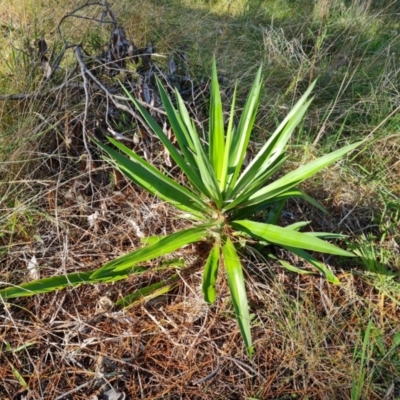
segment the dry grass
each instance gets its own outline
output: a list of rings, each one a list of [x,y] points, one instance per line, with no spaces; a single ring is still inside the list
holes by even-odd
[[[374,235],[372,242],[378,262],[384,263],[388,275],[362,274],[361,260],[346,264],[329,257],[324,260],[336,270],[343,285],[331,286],[317,276],[297,276],[246,254],[249,299],[256,357],[248,359],[236,324],[224,279],[220,279],[219,298],[211,309],[204,304],[201,293],[201,247],[188,247],[173,256],[186,261],[188,269],[179,270],[181,282],[171,293],[125,310],[111,305],[121,297],[176,272],[175,268],[160,270],[110,285],[86,286],[0,304],[0,399],[97,399],[113,388],[130,399],[352,399],[351,386],[364,370],[366,374],[360,398],[394,400],[400,397],[400,354],[397,346],[400,296],[398,276],[399,266],[399,211],[395,204],[399,197],[398,114],[381,124],[398,106],[397,33],[383,43],[384,35],[379,36],[372,51],[365,43],[388,22],[388,13],[375,10],[372,2],[353,1],[347,8],[338,1],[299,4],[308,12],[308,19],[297,9],[282,8],[282,2],[267,1],[246,10],[240,1],[211,4],[186,0],[178,6],[174,1],[153,1],[121,2],[112,9],[138,47],[154,41],[161,56],[180,48],[190,56],[192,73],[204,77],[214,51],[222,74],[232,80],[237,78],[244,84],[251,81],[260,61],[266,62],[266,93],[260,113],[256,141],[261,140],[313,77],[320,76],[315,104],[292,146],[289,169],[344,141],[352,141],[378,127],[373,143],[355,158],[319,175],[303,188],[326,206],[331,213],[328,217],[301,203],[291,202],[286,209],[289,218],[313,221],[312,229],[349,233],[362,250],[366,244],[360,234]],[[35,257],[40,277],[93,269],[140,245],[140,236],[163,234],[176,231],[185,225],[169,207],[115,176],[95,151],[92,163],[86,161],[82,133],[83,101],[71,91],[55,106],[56,95],[3,103],[0,109],[0,194],[0,282],[14,285],[30,279],[27,267]],[[56,7],[51,2],[1,2],[2,43],[1,94],[31,92],[43,83],[39,60],[27,57],[26,40],[44,37],[58,51],[62,43],[54,27],[63,15],[82,3],[68,0]],[[71,42],[85,39],[93,45],[107,39],[110,32],[98,28],[94,22],[68,19],[62,29]],[[366,350],[368,362],[360,366],[360,348],[368,321],[374,324]],[[60,81],[74,57],[65,58]],[[151,157],[160,159],[156,149]],[[374,67],[382,74],[371,74]]]

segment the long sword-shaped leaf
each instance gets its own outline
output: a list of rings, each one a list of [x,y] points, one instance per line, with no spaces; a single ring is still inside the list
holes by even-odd
[[[222,247],[223,258],[227,276],[228,283],[235,310],[236,316],[242,336],[244,340],[248,354],[251,357],[253,350],[250,327],[250,319],[247,299],[242,267],[241,263],[235,248],[230,239],[228,237],[225,243]]]
[[[319,252],[343,256],[350,257],[354,257],[354,254],[337,247],[316,237],[311,236],[298,232],[289,230],[278,226],[245,220],[240,221],[235,221],[231,223],[231,226],[238,231],[242,231],[259,240],[261,239],[276,244],[283,246],[304,249]]]
[[[325,207],[323,207],[321,203],[320,203],[315,199],[303,191],[303,199],[321,211],[325,214],[329,214]]]
[[[317,232],[309,231],[303,233],[307,235],[325,239],[345,239],[349,236],[342,234],[333,233],[327,232]],[[312,221],[301,221],[285,226],[285,229],[288,229],[298,231],[302,228],[309,225]]]
[[[178,103],[178,109],[181,117],[191,137],[195,148],[196,160],[203,182],[207,189],[212,199],[220,209],[222,206],[222,195],[213,167],[210,162],[202,145],[197,131],[190,117],[180,93],[176,91],[176,95]]]
[[[216,296],[216,286],[215,288],[217,278],[219,261],[220,257],[220,246],[217,244],[215,244],[210,252],[204,267],[202,287],[203,292],[204,296],[206,302],[210,303],[214,303]]]
[[[195,148],[191,137],[186,127],[184,122],[181,117],[179,111],[176,110],[171,100],[159,79],[157,77],[157,85],[163,105],[167,114],[169,123],[170,123],[177,140],[179,146],[187,162],[191,165],[197,167],[196,162],[195,164],[193,153],[195,152]]]
[[[227,181],[229,160],[234,133],[234,129],[233,125],[235,112],[236,99],[237,89],[237,83],[235,86],[231,106],[231,110],[230,110],[228,126],[226,134],[225,145],[225,151],[223,156],[222,165],[223,163],[222,169],[222,173],[221,178],[219,183],[220,185],[220,190],[224,193],[224,197],[225,197],[227,189],[226,185]]]
[[[247,206],[258,204],[279,194],[286,191],[292,187],[297,185],[329,165],[340,159],[348,153],[362,144],[366,140],[363,140],[330,153],[294,170],[286,175],[249,196],[247,201],[244,201],[241,197],[240,202],[237,199],[225,207],[225,211],[234,208],[238,203]]]
[[[237,202],[236,208],[240,207],[242,202],[247,202],[249,197],[250,196],[258,191],[262,187],[264,186],[266,181],[277,172],[287,159],[287,156],[282,155],[277,158],[271,166],[261,175],[256,178],[245,187],[241,194],[240,192],[236,199],[232,197],[228,200]],[[229,205],[229,202],[224,203]]]
[[[159,79],[156,76],[156,81],[164,107],[168,108],[172,108],[174,112],[171,114],[169,114],[167,108],[166,110],[168,117],[170,123],[174,131],[176,130],[178,134],[177,139],[181,149],[185,156],[191,154],[186,152],[189,149],[194,150],[193,144],[190,137],[185,130],[182,129],[182,126],[180,126],[180,122],[176,118],[177,114],[168,95]],[[122,84],[123,89],[127,95],[134,104],[140,104],[129,92]],[[191,158],[187,157],[187,162]],[[139,108],[140,111],[143,108]],[[183,134],[183,136],[180,135]]]
[[[299,107],[297,111],[287,123],[285,127],[280,131],[275,132],[251,162],[240,177],[231,195],[234,196],[245,188],[257,178],[265,173],[275,161],[277,158],[282,156],[288,141],[290,139],[291,135],[296,127],[302,119],[311,102],[311,99],[304,106]]]
[[[228,170],[234,173],[228,177],[229,181],[229,187],[227,196],[228,198],[234,188],[244,161],[247,148],[254,123],[258,107],[261,88],[261,78],[262,66],[260,66],[249,95],[245,104],[238,127],[235,133],[232,144],[230,148],[231,151]]]
[[[339,234],[327,232],[303,232],[306,234],[310,236],[314,236],[319,238],[328,239],[345,239],[349,236],[343,234]]]
[[[313,257],[307,252],[301,249],[290,247],[284,247],[289,251],[290,251],[306,261],[311,264],[319,270],[325,277],[328,281],[329,282],[335,284],[340,284],[340,281],[330,269],[321,262],[317,260],[317,259]]]
[[[109,138],[110,142],[112,143],[131,158],[128,158],[122,155],[117,151],[107,146],[97,142],[98,145],[111,156],[114,163],[121,171],[124,174],[134,182],[146,190],[155,195],[181,209],[190,212],[207,211],[208,207],[199,196],[194,194],[184,187],[175,182],[174,180],[166,176],[125,146],[112,138]]]
[[[191,183],[200,191],[204,194],[205,188],[201,180],[197,165],[195,164],[193,156],[189,150],[188,151],[189,144],[177,120],[177,113],[173,108],[168,96],[160,83],[159,85],[160,94],[170,122],[178,141],[182,145],[180,146],[182,151],[185,156],[186,161],[181,155],[173,144],[164,133],[162,129],[153,118],[141,104],[127,92],[131,100],[142,115],[145,120],[152,130],[158,137],[164,145],[174,160],[188,178]]]
[[[156,235],[154,236],[149,236],[141,238],[140,240],[143,245],[150,245],[154,244],[158,242],[162,239],[168,236],[169,235]]]
[[[272,154],[276,153],[278,154],[282,152],[287,142],[287,140],[293,130],[301,120],[309,106],[311,99],[306,103],[308,97],[316,84],[315,80],[305,92],[279,125],[275,131],[247,167],[243,174],[244,175],[256,165],[257,165],[259,159],[264,157],[267,161]],[[268,154],[267,158],[264,154]]]
[[[28,296],[49,292],[69,286],[74,286],[90,282],[90,278],[91,272],[81,272],[79,273],[74,273],[67,275],[63,275],[46,278],[7,288],[0,290],[0,297],[5,298],[14,298]]]
[[[291,187],[289,190],[285,191],[274,197],[261,203],[247,207],[240,207],[240,202],[237,207],[236,207],[238,211],[234,215],[250,215],[252,210],[256,210],[265,209],[272,202],[284,199],[288,199],[292,197],[301,198],[308,202],[315,207],[321,211],[325,214],[328,214],[328,211],[317,201],[300,189]],[[238,201],[246,201],[246,197],[253,187],[253,182],[241,196],[240,199],[238,197]],[[278,169],[281,164],[280,162],[275,169],[274,167],[274,172]],[[258,185],[257,180],[254,183],[254,185]],[[234,219],[240,219],[235,217]]]
[[[278,195],[271,199],[267,200],[262,203],[246,207],[240,208],[233,210],[231,219],[237,220],[238,219],[243,219],[248,216],[254,214],[267,208],[272,208],[276,204],[292,198],[303,198],[303,192],[296,188],[292,188]]]
[[[151,245],[146,246],[120,257],[106,264],[101,268],[93,273],[92,278],[98,278],[112,271],[121,271],[127,269],[129,269],[136,264],[156,258],[170,253],[188,244],[199,241],[208,235],[208,230],[220,224],[216,222],[177,232],[166,237]]]
[[[69,274],[50,277],[26,283],[16,286],[10,287],[0,290],[0,297],[7,298],[14,298],[28,296],[50,292],[67,287],[71,287],[83,284],[90,284],[102,282],[113,282],[127,278],[129,274],[139,274],[145,272],[148,268],[137,266],[128,272],[123,273],[111,271],[99,278],[92,278],[93,271],[87,272],[78,272]]]
[[[222,104],[217,74],[216,61],[215,63],[215,56],[213,60],[212,71],[211,93],[210,106],[209,131],[209,157],[218,181],[220,183],[223,173],[223,159],[222,155],[225,153],[224,144],[224,125]]]

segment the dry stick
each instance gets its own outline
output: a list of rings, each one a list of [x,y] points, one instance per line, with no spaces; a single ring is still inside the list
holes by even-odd
[[[75,393],[88,386],[97,380],[98,379],[97,377],[93,379],[71,390],[55,398],[54,400],[60,400]]]
[[[81,66],[82,64],[84,74],[86,74],[104,91],[107,96],[109,96],[114,105],[119,109],[128,113],[138,120],[144,127],[151,137],[154,135],[142,117],[136,113],[130,108],[124,105],[119,103],[115,100],[116,96],[111,93],[92,73],[86,66],[83,60],[83,57],[80,46],[76,46],[74,51],[78,61]],[[123,98],[127,100],[129,99]]]
[[[84,19],[93,20],[100,23],[112,23],[116,28],[117,22],[115,16],[110,7],[107,1],[103,2],[92,2],[92,4],[88,0],[85,4],[64,15],[58,23],[56,28],[64,44],[64,47],[61,52],[57,57],[55,61],[51,72],[47,80],[48,80],[52,77],[54,73],[58,68],[65,53],[69,48],[75,48],[77,44],[68,44],[64,37],[63,32],[62,34],[61,26],[66,19],[70,17],[74,17]],[[113,21],[109,21],[97,20],[97,19],[79,15],[75,15],[76,12],[82,10],[82,9],[91,6],[100,6],[104,7],[110,16]]]
[[[153,110],[162,115],[167,115],[167,113],[159,108],[156,107],[140,99],[136,98],[136,101],[142,105],[143,106],[151,110]],[[110,97],[112,97],[115,99],[120,100],[129,101],[131,100],[127,97],[120,95],[118,95],[110,94]]]
[[[204,321],[199,331],[195,337],[192,343],[189,348],[184,357],[184,360],[186,360],[190,352],[197,344],[199,338],[203,333],[205,330],[207,321],[208,313],[208,307],[207,307],[204,319]]]
[[[192,382],[192,385],[198,385],[204,382],[213,378],[218,372],[220,368],[220,358],[222,357],[218,357],[217,360],[217,365],[215,369],[210,374],[203,378],[199,380],[195,381]]]
[[[265,379],[262,375],[253,368],[247,364],[237,359],[226,356],[221,356],[221,358],[229,360],[237,364],[239,367],[240,369],[240,366],[246,369],[252,372],[256,375],[260,375],[261,377]]]
[[[215,369],[210,374],[203,378],[197,381],[192,382],[192,385],[197,385],[206,381],[214,377],[218,372],[220,368],[220,361],[221,359],[225,359],[233,362],[237,364],[240,369],[246,369],[252,372],[256,375],[262,376],[260,377],[265,381],[265,377],[263,376],[253,368],[247,364],[241,361],[231,357],[225,356],[219,356],[217,360],[217,365]]]
[[[39,90],[34,92],[28,93],[22,93],[7,95],[0,95],[0,101],[16,100],[24,100],[32,98],[47,96],[47,95],[58,92],[66,87],[69,87],[79,89],[83,89],[84,85],[80,83],[70,82],[65,82],[61,84],[49,89],[42,91]],[[136,99],[139,103],[145,107],[158,113],[163,115],[167,115],[167,113],[161,109],[151,105],[147,103],[140,99]],[[113,94],[109,91],[105,93],[117,100],[130,101],[128,97]],[[104,87],[99,87],[97,82],[99,81],[95,80],[95,87],[104,90]]]
[[[59,91],[65,87],[79,88],[79,89],[83,88],[83,85],[81,84],[70,82],[64,82],[64,83],[56,86],[45,91],[37,91],[30,93],[22,93],[10,95],[0,95],[0,101],[15,100],[22,100],[39,97],[46,96],[55,92]]]
[[[84,81],[85,101],[85,106],[82,124],[82,135],[84,146],[88,156],[88,160],[87,164],[88,168],[90,185],[91,185],[93,193],[95,192],[93,183],[91,178],[92,166],[93,157],[89,148],[87,140],[87,132],[86,125],[89,106],[89,89],[88,91],[89,82],[86,75],[87,68],[82,59],[82,57],[77,57],[78,62],[81,70],[82,77]],[[78,47],[80,46],[76,46],[74,50],[76,54]]]
[[[88,19],[88,17],[81,16],[77,15],[75,15],[76,12],[81,10],[84,8],[92,6],[100,6],[105,7],[108,12],[113,20],[112,24],[117,25],[114,14],[111,10],[109,5],[108,2],[93,2],[91,3],[87,1],[86,3],[70,12],[64,15],[59,22],[57,26],[57,30],[58,30],[60,36],[64,43],[64,45],[68,45],[62,33],[61,28],[62,23],[68,18],[71,17],[75,17],[79,18]],[[103,23],[106,21],[101,21],[99,22]]]
[[[89,381],[55,398],[54,400],[60,400],[68,396],[77,392],[95,382],[100,379],[103,379],[106,383],[102,385],[104,386],[103,387],[108,384],[111,388],[112,387],[110,383],[106,378],[113,377],[115,376],[110,375],[114,373],[109,373],[105,374],[100,373],[98,377],[96,377]]]
[[[177,346],[178,347],[183,345],[181,344],[176,342],[171,336],[168,332],[156,318],[156,317],[151,314],[147,311],[145,307],[143,307],[144,312],[147,314],[147,315],[160,329],[167,337],[173,345]]]
[[[172,87],[168,81],[168,79],[165,79],[165,75],[156,65],[155,67],[158,71],[163,77],[165,82],[170,89],[174,92],[175,89]],[[199,121],[195,113],[193,111],[193,115],[195,122],[199,128],[200,129],[204,128],[203,127],[202,123]],[[194,104],[196,100],[196,99],[194,95],[193,84],[192,79],[190,79],[191,83],[192,100]],[[198,96],[200,96],[203,92],[204,94],[204,90],[200,90]],[[149,108],[155,108],[149,105],[148,105]],[[162,112],[161,113],[165,115],[167,114],[163,112]],[[191,107],[189,106],[191,105],[187,104],[188,107]],[[158,111],[159,111],[157,108],[155,109]],[[142,101],[141,104],[143,103]]]
[[[99,81],[94,76],[84,63],[81,51],[79,51],[79,56],[75,50],[78,63],[80,59],[85,66],[86,72],[94,82],[98,88],[104,91],[116,107],[128,113],[141,122],[148,132],[151,134],[153,133],[148,129],[146,124],[143,119],[129,108],[115,101],[116,100],[121,100],[129,102],[130,98],[120,95],[116,95],[112,93]],[[42,92],[41,91],[37,91],[30,93],[23,93],[8,95],[0,95],[0,101],[15,100],[23,100],[33,98],[46,96],[59,91],[65,87],[69,87],[81,89],[84,88],[84,84],[69,82],[65,82],[61,84]],[[141,105],[162,115],[167,115],[167,113],[161,109],[151,105],[145,102],[140,99],[136,99]],[[74,46],[75,48],[79,48],[79,46]]]

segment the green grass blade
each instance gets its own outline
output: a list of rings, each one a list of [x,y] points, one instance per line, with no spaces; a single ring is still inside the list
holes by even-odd
[[[233,244],[229,238],[227,238],[225,243],[222,247],[222,251],[225,268],[229,287],[234,306],[235,311],[240,330],[245,343],[248,354],[251,358],[253,351],[250,327],[250,319],[247,299],[242,267],[239,257]]]
[[[295,254],[306,261],[307,262],[311,264],[321,272],[330,283],[339,285],[341,282],[329,268],[315,258],[313,257],[307,252],[301,249],[290,247],[285,247],[287,250]]]
[[[156,258],[170,253],[188,244],[199,241],[208,235],[208,229],[217,225],[217,223],[213,223],[177,232],[166,237],[151,245],[146,246],[120,257],[106,264],[92,275],[91,278],[98,278],[110,272],[108,271],[120,271],[132,268],[136,264]]]
[[[112,138],[108,138],[111,142],[131,158],[126,157],[110,147],[97,142],[97,143],[104,151],[108,153],[117,168],[126,176],[134,182],[149,192],[182,210],[192,212],[196,214],[199,211],[205,212],[209,207],[203,202],[199,196],[194,194],[184,187],[175,182],[174,180],[166,176],[146,161],[141,158],[135,153],[125,146]]]
[[[212,249],[207,259],[206,263],[204,267],[203,277],[202,288],[204,295],[205,301],[209,303],[214,303],[216,296],[216,286],[215,288],[218,273],[218,269],[220,256],[220,246],[217,244],[215,244]]]
[[[27,382],[26,382],[24,378],[10,361],[7,360],[8,363],[15,378],[24,389],[29,391],[29,386]]]
[[[37,344],[39,342],[29,342],[22,344],[23,345],[16,347],[18,348],[12,349],[7,350],[10,351],[15,354],[25,349]]]
[[[367,348],[370,343],[370,338],[371,332],[373,325],[373,320],[371,319],[368,324],[365,332],[361,352],[360,369],[359,374],[357,378],[353,375],[351,385],[351,400],[357,400],[361,398],[363,386],[367,383],[366,379],[367,367],[365,364],[365,360],[367,356]],[[357,345],[354,351],[354,357],[356,360],[356,352],[359,350]]]
[[[214,56],[212,67],[211,95],[210,104],[209,133],[209,157],[218,182],[221,183],[223,172],[223,158],[222,156],[225,152],[224,125],[222,105],[215,58]]]
[[[259,240],[263,240],[286,247],[291,247],[309,250],[319,252],[349,257],[354,257],[354,254],[339,248],[318,238],[298,232],[289,230],[278,226],[245,220],[240,221],[235,221],[231,223],[231,226],[238,231],[242,231]]]
[[[242,198],[234,200],[234,201],[225,207],[225,211],[231,209],[237,206],[239,203],[247,206],[261,203],[278,195],[297,185],[310,177],[329,165],[342,158],[348,153],[364,143],[364,140],[363,140],[335,151],[319,158],[305,165],[300,167],[251,195],[249,195],[247,201]]]

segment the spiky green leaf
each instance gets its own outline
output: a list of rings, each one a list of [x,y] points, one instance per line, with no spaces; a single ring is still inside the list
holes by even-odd
[[[215,288],[218,272],[218,268],[220,256],[220,248],[219,244],[215,244],[210,252],[205,264],[204,268],[203,277],[202,288],[204,296],[206,302],[210,303],[214,303],[216,296],[216,286]]]
[[[342,158],[347,154],[365,142],[361,141],[347,146],[319,158],[285,175],[272,183],[257,191],[257,192],[247,196],[247,199],[240,198],[235,200],[224,208],[228,210],[235,208],[239,204],[245,206],[249,206],[262,203],[280,194],[285,192],[291,188],[298,185],[302,182],[329,165]]]
[[[335,284],[340,284],[340,281],[330,269],[325,265],[312,256],[307,252],[301,249],[290,247],[284,247],[289,251],[290,251],[314,266],[315,267],[323,274],[328,281],[329,282]]]
[[[229,197],[235,186],[238,178],[245,158],[250,136],[251,135],[258,107],[261,88],[261,78],[262,66],[260,66],[244,107],[241,117],[230,147],[229,165],[228,170],[233,172],[228,177],[228,181],[229,187],[227,196]]]
[[[250,327],[250,320],[248,304],[244,280],[242,268],[239,257],[233,244],[229,238],[226,238],[226,240],[222,247],[222,251],[225,268],[229,287],[236,315],[240,330],[246,346],[249,357],[253,354],[253,350]]]
[[[100,269],[94,272],[91,278],[98,278],[110,272],[108,271],[121,271],[132,268],[135,265],[141,262],[147,261],[170,253],[188,244],[196,242],[201,240],[208,235],[208,230],[220,224],[220,222],[213,222],[215,223],[206,224],[201,226],[180,231],[165,237],[153,244],[143,247],[114,260],[106,264]]]
[[[212,71],[211,92],[209,126],[209,157],[218,181],[220,183],[223,173],[223,158],[222,156],[225,152],[224,126],[224,122],[221,98],[216,66],[215,56],[213,60]]]
[[[245,220],[240,221],[235,221],[231,223],[232,228],[245,233],[258,240],[265,240],[275,244],[325,253],[349,257],[354,257],[354,254],[344,250],[320,239],[306,234],[284,228],[278,226]]]
[[[110,162],[116,166],[122,173],[134,182],[149,192],[168,202],[181,210],[201,215],[198,211],[206,212],[209,207],[202,201],[200,197],[177,183],[172,179],[163,174],[150,164],[124,145],[112,138],[109,138],[110,142],[112,143],[130,157],[129,159],[110,147],[97,142],[100,147],[111,156]]]
[[[40,294],[50,292],[68,287],[72,287],[84,284],[90,284],[102,282],[113,282],[127,278],[131,274],[139,274],[145,272],[148,268],[137,266],[128,272],[120,273],[122,272],[109,271],[100,277],[94,278],[92,275],[95,271],[85,272],[79,272],[45,278],[22,284],[17,286],[17,285],[0,290],[0,297],[4,298],[15,298]]]

